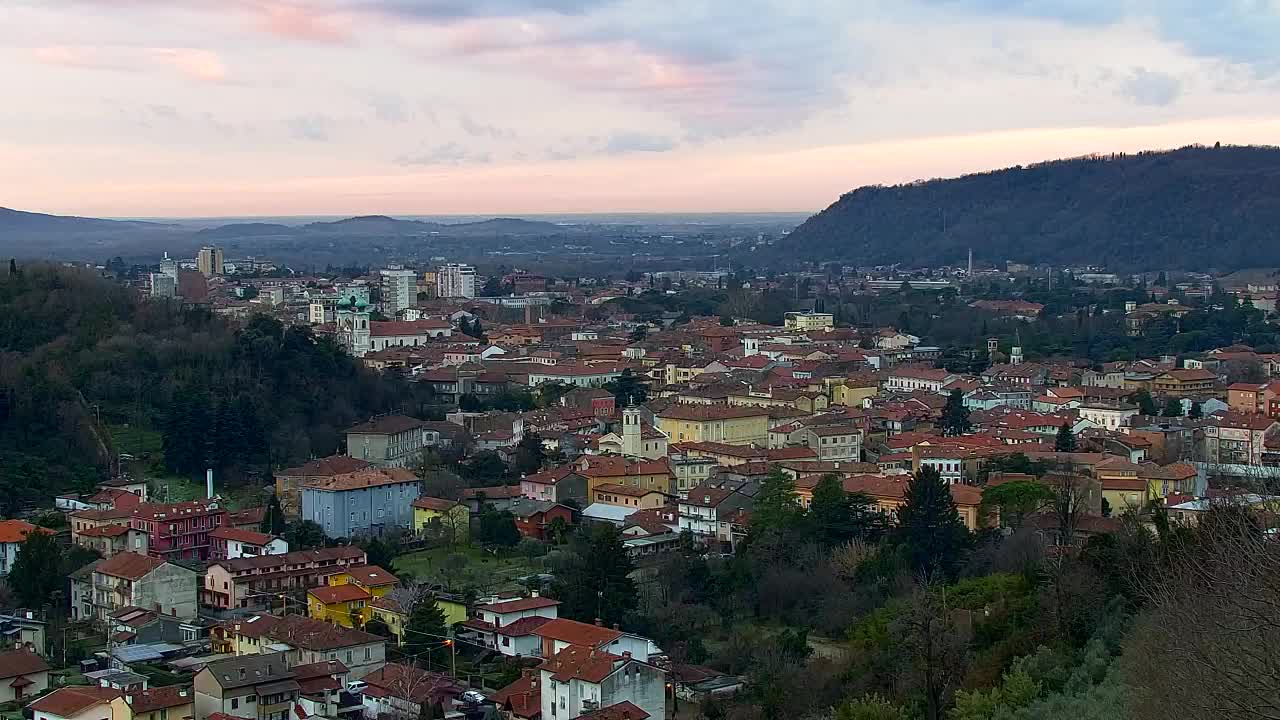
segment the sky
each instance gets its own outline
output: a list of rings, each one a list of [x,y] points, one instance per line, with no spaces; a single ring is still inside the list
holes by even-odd
[[[673,2],[622,0],[0,0],[0,206],[45,212],[115,217],[386,214],[517,214],[578,212],[817,211],[857,185],[907,182],[1077,155],[1204,144],[1276,143],[1280,136],[1280,0],[684,0]]]

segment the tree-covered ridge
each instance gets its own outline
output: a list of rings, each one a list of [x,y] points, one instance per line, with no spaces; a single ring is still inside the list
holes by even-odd
[[[1060,264],[1104,264],[1110,267],[1141,269],[1232,269],[1280,263],[1280,243],[1276,242],[1280,218],[1280,147],[1187,147],[1175,151],[1079,158],[894,186],[868,186],[854,190],[798,227],[776,250],[787,257],[818,261],[839,259],[864,264],[902,264],[910,266],[963,265],[971,247],[978,262],[1001,265],[1007,260]]]
[[[106,428],[126,425],[162,434],[168,471],[193,474],[211,466],[230,477],[336,452],[344,428],[370,415],[394,409],[422,413],[425,389],[366,371],[328,338],[314,336],[307,327],[285,327],[276,320],[257,315],[239,329],[205,310],[184,308],[178,303],[143,299],[133,291],[86,271],[34,264],[0,276],[0,454],[5,468],[0,511],[71,489],[87,489],[104,475],[116,452]]]

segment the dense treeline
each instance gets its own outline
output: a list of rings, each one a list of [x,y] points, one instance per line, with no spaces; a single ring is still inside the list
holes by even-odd
[[[162,436],[167,470],[192,475],[211,465],[231,477],[338,451],[343,428],[375,413],[398,410],[424,416],[431,399],[420,386],[366,372],[328,338],[315,337],[307,327],[285,327],[271,318],[256,315],[240,329],[202,309],[186,309],[175,303],[141,298],[133,291],[89,272],[36,264],[0,276],[0,454],[6,472],[0,474],[0,496],[7,508],[71,489],[86,489],[106,473],[116,453],[108,428],[124,426]]]
[[[970,248],[980,262],[1000,265],[1006,260],[1036,263],[1102,264],[1118,268],[1234,269],[1280,263],[1280,249],[1275,228],[1280,226],[1280,149],[1269,147],[1191,147],[1174,151],[1067,160],[892,187],[873,186],[856,189],[804,223],[773,249],[779,259],[820,261],[841,259],[862,264],[899,264],[916,267],[963,264]]]

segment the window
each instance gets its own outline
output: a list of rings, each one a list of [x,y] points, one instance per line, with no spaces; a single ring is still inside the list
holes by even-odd
[[[349,650],[346,653],[346,662],[349,666],[353,661],[353,652]]]
[[[239,698],[232,698],[230,707],[234,710],[239,708]]]

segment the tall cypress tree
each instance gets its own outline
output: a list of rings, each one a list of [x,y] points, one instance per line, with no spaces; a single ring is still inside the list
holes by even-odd
[[[1055,441],[1055,452],[1076,452],[1076,439],[1068,422],[1064,422],[1059,429]]]
[[[958,389],[953,389],[948,397],[947,403],[943,411],[941,421],[943,431],[945,436],[957,436],[969,432],[971,425],[969,418],[970,413],[969,409],[965,407],[963,393]]]
[[[932,576],[954,577],[961,561],[968,541],[968,531],[961,520],[949,487],[934,467],[923,467],[908,484],[904,497],[905,503],[898,510],[899,538],[905,549],[913,571]]]

